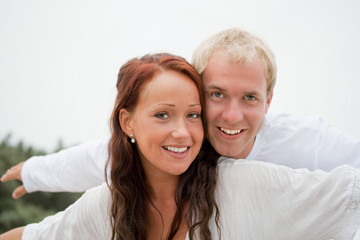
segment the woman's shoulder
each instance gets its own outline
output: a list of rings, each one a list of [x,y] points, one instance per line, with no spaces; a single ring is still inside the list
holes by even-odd
[[[100,195],[104,195],[105,194],[106,196],[110,196],[110,190],[108,185],[106,184],[108,183],[104,183],[100,185],[90,189],[85,192],[84,196],[95,197]]]
[[[103,183],[103,184],[93,188],[86,191],[82,197],[82,202],[83,200],[84,204],[91,205],[96,209],[103,209],[106,205],[106,207],[110,206],[111,202],[111,193],[109,187],[106,183]]]

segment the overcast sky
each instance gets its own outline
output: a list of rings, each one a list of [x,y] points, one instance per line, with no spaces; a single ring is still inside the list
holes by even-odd
[[[300,1],[278,0],[213,1],[209,0],[155,1],[108,1],[74,0],[51,1],[45,0],[0,0],[0,140],[8,133],[12,133],[14,142],[22,138],[26,144],[51,151],[59,138],[68,146],[103,137],[108,134],[108,122],[115,95],[115,84],[119,68],[128,59],[148,53],[164,51],[183,56],[190,61],[192,52],[201,41],[219,31],[232,27],[240,27],[258,35],[267,41],[275,53],[278,65],[278,79],[271,108],[283,110],[299,115],[318,116],[356,138],[360,138],[360,115],[359,104],[360,78],[358,72],[360,68],[360,1],[340,0],[306,0]]]

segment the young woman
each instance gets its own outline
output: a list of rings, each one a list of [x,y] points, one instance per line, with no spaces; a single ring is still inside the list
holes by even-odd
[[[214,191],[216,180],[216,157],[204,158],[205,147],[199,155],[204,137],[204,119],[202,113],[205,103],[202,81],[194,68],[182,58],[166,54],[155,54],[133,59],[122,66],[119,72],[117,86],[118,93],[111,119],[112,136],[109,145],[109,155],[111,170],[109,183],[86,193],[82,198],[63,212],[47,218],[38,225],[44,231],[32,231],[32,225],[26,226],[23,239],[158,239],[184,239],[188,235],[193,240],[196,228],[199,239],[211,239],[208,223],[213,214],[218,214],[214,196]],[[22,235],[23,228],[17,230]]]

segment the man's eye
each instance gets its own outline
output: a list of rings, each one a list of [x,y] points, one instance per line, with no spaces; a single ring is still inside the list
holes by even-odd
[[[247,95],[249,96],[246,96],[246,99],[251,101],[255,100],[255,97],[251,95]]]
[[[196,119],[201,117],[201,114],[199,113],[190,113],[190,115],[189,113],[187,117],[192,119]]]
[[[211,94],[217,98],[219,98],[223,97],[223,94],[220,92],[213,92],[215,93]]]
[[[169,115],[165,112],[158,112],[160,113],[156,113],[155,116],[157,118],[161,119],[165,119],[169,118]]]

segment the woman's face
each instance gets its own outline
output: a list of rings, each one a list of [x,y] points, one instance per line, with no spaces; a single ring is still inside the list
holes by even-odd
[[[188,77],[175,71],[166,71],[157,75],[144,86],[139,97],[135,110],[131,113],[129,122],[132,130],[144,169],[146,174],[169,175],[179,175],[185,172],[197,155],[201,147],[204,135],[201,117],[201,108],[199,96],[196,86],[192,80]]]

